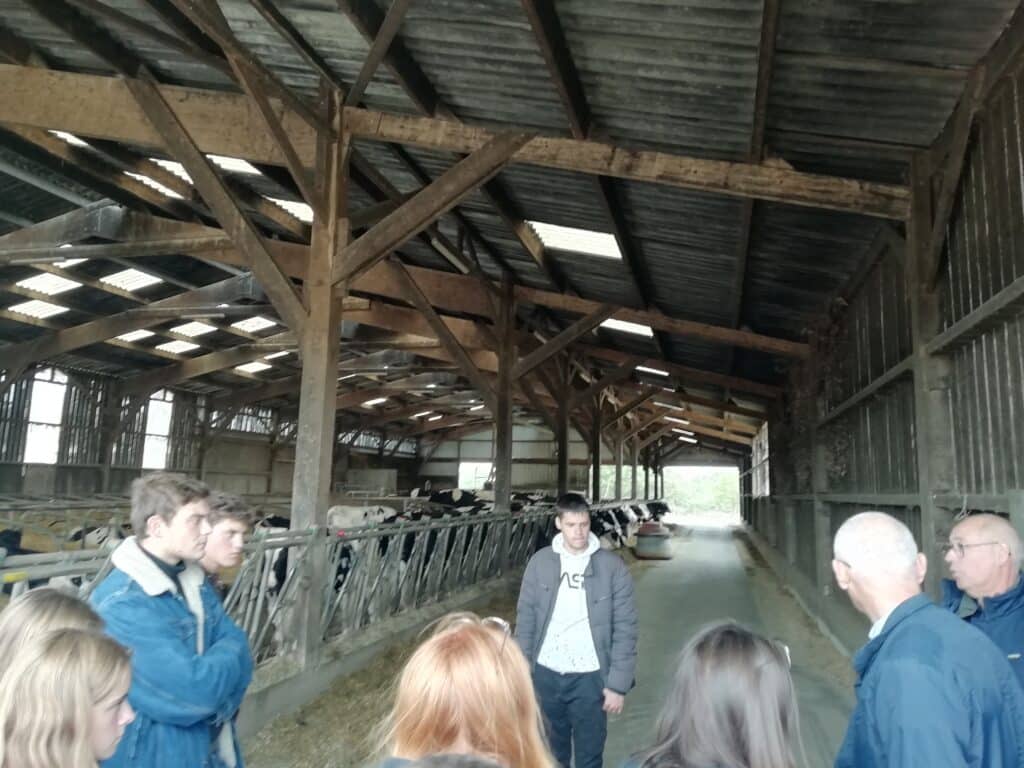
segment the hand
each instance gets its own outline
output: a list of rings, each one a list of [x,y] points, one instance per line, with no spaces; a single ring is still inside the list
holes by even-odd
[[[606,713],[615,714],[620,714],[624,706],[625,696],[610,689],[604,687],[603,691],[604,697],[603,709]]]

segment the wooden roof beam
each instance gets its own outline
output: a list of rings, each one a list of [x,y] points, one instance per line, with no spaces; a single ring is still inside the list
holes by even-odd
[[[781,167],[699,159],[650,151],[628,150],[592,141],[539,137],[532,139],[511,158],[516,162],[732,195],[903,220],[907,216],[909,195],[906,187],[804,173]],[[124,83],[113,78],[0,65],[0,89],[7,97],[0,101],[0,120],[149,146],[164,146],[160,136],[145,121]],[[164,86],[161,90],[204,152],[240,156],[255,162],[281,165],[285,162],[244,96],[205,90]],[[355,137],[462,153],[473,152],[492,138],[492,131],[442,120],[384,113],[347,107],[344,121]],[[282,119],[304,164],[312,164],[316,138],[310,126],[286,114]],[[40,92],[48,93],[48,99],[38,99]]]

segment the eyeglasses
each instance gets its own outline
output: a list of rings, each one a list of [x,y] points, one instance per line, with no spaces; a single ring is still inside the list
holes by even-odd
[[[958,542],[949,542],[942,545],[941,550],[944,556],[951,551],[955,552],[958,558],[963,558],[967,549],[984,546],[999,545],[1004,542],[993,541],[970,543]]]
[[[482,624],[488,625],[492,625],[498,628],[507,635],[511,634],[511,624],[506,620],[497,616],[491,616],[487,617],[484,617],[480,620]]]

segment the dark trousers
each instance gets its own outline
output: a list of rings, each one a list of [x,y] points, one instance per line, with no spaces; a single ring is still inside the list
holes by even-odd
[[[575,752],[575,768],[601,768],[607,731],[607,716],[603,709],[604,696],[601,672],[560,674],[537,664],[533,674],[534,686],[544,717],[547,736],[554,756],[562,768],[570,768],[572,756]]]

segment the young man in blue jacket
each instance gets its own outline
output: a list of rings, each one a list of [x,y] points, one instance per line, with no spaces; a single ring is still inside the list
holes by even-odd
[[[132,651],[132,682],[128,698],[136,713],[113,757],[103,763],[104,768],[238,768],[242,763],[236,749],[228,750],[219,735],[223,724],[230,722],[238,710],[253,671],[246,635],[225,615],[219,599],[199,564],[210,530],[207,486],[173,473],[153,473],[133,482],[131,520],[135,535],[124,541],[112,555],[113,571],[93,592],[91,602],[104,621],[108,634]]]
[[[967,518],[954,527],[950,533],[945,559],[953,580],[943,579],[943,605],[987,635],[1005,654],[1024,688],[1024,580],[1021,573],[1022,544],[1019,534],[1007,520],[995,514],[977,514]]]
[[[847,592],[855,607],[872,621],[868,643],[855,655],[854,666],[858,674],[857,701],[835,768],[955,768],[1004,768],[1024,765],[1024,691],[1016,680],[1003,653],[982,633],[935,604],[920,590],[928,566],[906,525],[881,512],[865,512],[848,519],[835,534],[833,569],[839,587]]]
[[[622,560],[613,553],[602,550],[596,536],[590,532],[590,510],[585,498],[570,492],[556,502],[556,526],[560,532],[549,546],[535,553],[526,567],[517,606],[516,638],[531,666],[537,694],[553,754],[563,768],[568,768],[574,755],[576,768],[601,768],[607,731],[607,713],[621,713],[626,693],[633,687],[636,658],[637,620],[631,575]]]

